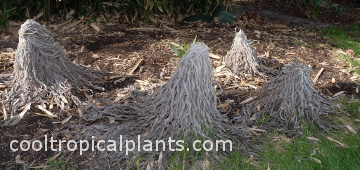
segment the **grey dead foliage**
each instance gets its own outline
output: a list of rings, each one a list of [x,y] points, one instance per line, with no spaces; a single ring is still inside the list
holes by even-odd
[[[332,126],[333,123],[328,115],[331,114],[335,114],[335,108],[330,99],[324,96],[314,88],[311,78],[311,70],[308,66],[297,63],[292,63],[290,66],[284,67],[281,73],[277,77],[272,79],[264,85],[264,86],[258,93],[255,99],[243,108],[243,114],[235,118],[238,123],[245,124],[252,120],[260,120],[264,118],[269,121],[273,121],[272,124],[278,127],[287,125],[295,129],[301,127],[302,123],[310,122],[316,125],[322,129],[325,129]]]
[[[11,110],[11,114],[14,116],[19,109],[28,103],[34,103],[40,101],[42,105],[49,102],[53,98],[55,103],[63,110],[71,107],[72,104],[81,105],[81,100],[72,93],[76,90],[79,91],[89,89],[103,90],[103,88],[95,85],[90,81],[99,81],[101,80],[99,76],[103,73],[80,66],[73,63],[65,55],[65,51],[58,42],[55,42],[51,34],[47,29],[29,18],[21,27],[19,31],[19,41],[15,55],[14,70],[7,84],[12,87],[9,91],[4,91],[1,95],[2,99],[3,99],[1,103],[9,110]]]
[[[77,138],[88,138],[95,135],[97,139],[107,140],[117,138],[122,134],[123,140],[131,140],[138,141],[138,134],[143,147],[144,142],[148,140],[152,142],[148,147],[152,152],[136,149],[128,155],[123,151],[121,153],[118,148],[125,148],[125,142],[121,143],[117,140],[117,151],[105,151],[97,154],[108,164],[125,162],[130,160],[139,159],[144,163],[155,161],[159,158],[160,151],[156,151],[155,140],[163,140],[167,142],[170,138],[174,140],[184,140],[184,147],[187,143],[191,149],[191,142],[198,140],[209,140],[213,141],[217,139],[225,140],[229,140],[233,142],[233,150],[239,143],[232,137],[237,137],[244,140],[248,135],[245,130],[236,128],[230,124],[226,117],[220,114],[216,107],[218,100],[213,85],[218,84],[215,79],[211,63],[208,52],[208,47],[203,43],[195,43],[179,61],[178,67],[168,82],[159,88],[152,94],[147,94],[143,92],[133,92],[132,95],[135,101],[126,105],[111,105],[106,108],[102,106],[96,110],[88,109],[87,114],[100,116],[88,117],[88,120],[95,120],[101,117],[111,117],[122,123],[110,124],[106,123],[89,126],[75,126],[72,128],[84,133],[77,133]],[[165,147],[162,163],[169,159],[174,152],[170,151],[168,142],[164,145],[160,144],[160,148]],[[219,146],[219,152],[211,151],[211,155],[216,159],[220,159],[220,155],[227,152],[222,152],[223,146]],[[172,149],[176,148],[175,143],[172,143]],[[228,144],[225,149],[229,151]]]
[[[251,77],[256,75],[260,76],[273,75],[277,74],[276,72],[271,70],[267,68],[261,64],[261,57],[253,50],[251,46],[251,42],[246,36],[243,30],[240,29],[240,31],[236,33],[236,34],[234,39],[230,50],[224,58],[225,66],[229,69],[234,73],[240,76],[251,76]]]

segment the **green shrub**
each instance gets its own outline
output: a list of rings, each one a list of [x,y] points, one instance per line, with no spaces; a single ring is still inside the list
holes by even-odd
[[[183,1],[175,0],[2,0],[0,3],[0,21],[1,27],[7,28],[8,26],[9,20],[22,21],[28,18],[32,18],[43,12],[41,19],[46,22],[49,22],[51,17],[62,17],[65,21],[67,13],[74,9],[76,11],[73,15],[74,18],[83,17],[89,21],[94,20],[102,14],[108,22],[109,20],[106,14],[116,9],[119,13],[119,14],[125,16],[131,22],[135,21],[136,19],[149,20],[150,16],[155,14],[159,14],[174,18],[175,24],[177,24],[178,16],[180,14],[184,15],[201,14],[212,15],[221,10],[230,8],[231,0],[187,0]]]

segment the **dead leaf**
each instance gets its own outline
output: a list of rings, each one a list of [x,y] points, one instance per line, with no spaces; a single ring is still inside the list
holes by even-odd
[[[149,131],[148,131],[144,133],[143,137],[146,137],[149,133]]]
[[[308,136],[307,139],[318,142],[320,142],[320,139],[314,137]]]
[[[90,26],[96,30],[98,32],[96,33],[100,33],[103,31],[94,23],[90,23]]]
[[[268,132],[266,130],[254,128],[250,128],[250,130],[260,132]]]
[[[65,104],[68,104],[68,100],[62,95],[60,95],[60,97]]]
[[[316,162],[320,164],[322,163],[321,160],[320,160],[316,158],[311,157],[309,158]]]
[[[49,131],[49,129],[45,129],[39,128],[40,131],[44,133],[45,132]]]
[[[36,106],[36,107],[41,110],[49,116],[47,117],[55,118],[59,117],[58,116],[44,108],[43,106],[39,105]]]
[[[346,49],[346,54],[352,56],[350,57],[354,57],[354,53],[355,54],[353,50],[352,49],[348,49],[347,51]]]
[[[163,152],[162,149],[159,155],[158,161],[157,161],[160,169],[162,167],[163,153]]]
[[[51,166],[47,165],[41,165],[39,166],[31,167],[31,169],[47,169]]]
[[[8,117],[4,104],[2,104],[2,108],[4,116],[4,120],[8,119]]]
[[[114,119],[109,117],[108,120],[109,120],[109,124],[111,124],[115,123],[115,120]]]
[[[341,91],[336,93],[332,96],[334,98],[343,94],[347,92],[345,91]]]
[[[261,106],[259,105],[257,105],[257,110],[260,111],[261,110]]]
[[[68,122],[72,117],[72,116],[71,114],[68,118],[64,119],[61,123],[62,125]]]
[[[82,108],[78,108],[77,110],[79,114],[80,117],[84,116],[83,115]]]
[[[252,97],[248,98],[241,102],[240,104],[244,104],[249,102],[256,98],[257,97]]]
[[[349,129],[348,130],[354,134],[358,133],[355,131],[357,130],[355,130],[349,125],[345,126]]]
[[[48,160],[48,162],[54,161],[59,155],[60,157],[61,152],[58,152],[58,153],[54,155],[51,159]]]
[[[255,113],[254,115],[250,117],[249,121],[253,121],[257,119],[257,117]]]
[[[221,57],[219,57],[219,56],[209,52],[209,57],[215,59],[221,59]]]
[[[93,54],[92,57],[96,59],[99,59],[101,56],[97,54]]]
[[[24,161],[20,159],[20,154],[18,154],[17,156],[16,154],[15,160],[16,164],[24,164],[25,162]]]
[[[141,31],[147,32],[147,31],[151,32],[156,31],[162,31],[162,29],[156,28],[131,28],[127,30]]]
[[[64,29],[60,29],[62,30],[60,31],[71,30],[69,29],[77,25],[81,22],[83,21],[81,20],[77,20],[79,21],[76,21],[68,26],[63,28]]]
[[[328,136],[327,135],[327,139],[338,144],[340,146],[344,148],[347,148],[347,145],[344,144]]]

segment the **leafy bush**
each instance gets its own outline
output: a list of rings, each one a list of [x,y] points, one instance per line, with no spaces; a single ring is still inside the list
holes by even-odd
[[[341,5],[334,3],[329,2],[331,1],[321,0],[290,0],[291,2],[295,1],[297,2],[301,2],[312,8],[312,17],[314,17],[316,18],[319,14],[322,8],[323,9],[330,9],[336,12],[343,13],[345,13],[348,8],[350,7],[344,6],[339,6]],[[356,3],[356,2],[357,1],[353,2]]]
[[[39,13],[43,12],[41,19],[46,22],[49,22],[51,17],[62,17],[66,21],[66,16],[70,11],[74,9],[73,17],[84,17],[89,21],[93,20],[102,15],[109,21],[106,14],[115,10],[121,15],[123,16],[130,22],[140,19],[149,20],[150,16],[155,14],[159,14],[174,18],[175,24],[177,24],[178,16],[180,14],[184,15],[201,14],[212,15],[221,10],[230,8],[231,0],[188,0],[184,1],[172,0],[0,0],[0,23],[2,27],[7,28],[9,20],[23,21],[23,20],[37,16]]]

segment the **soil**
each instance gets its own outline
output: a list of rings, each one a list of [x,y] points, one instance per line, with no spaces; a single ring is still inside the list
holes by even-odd
[[[54,27],[48,26],[49,30],[53,32],[56,40],[64,47],[69,58],[74,62],[87,67],[107,72],[111,72],[124,75],[128,73],[140,59],[143,59],[132,75],[119,83],[104,85],[108,89],[103,92],[94,92],[89,96],[97,98],[105,98],[114,100],[121,95],[126,95],[133,86],[146,90],[152,88],[151,84],[161,84],[167,82],[176,68],[179,59],[169,47],[170,42],[182,43],[183,39],[189,44],[196,36],[198,41],[203,42],[209,46],[210,52],[221,57],[221,59],[212,59],[214,70],[222,64],[222,59],[230,48],[235,34],[235,30],[243,29],[249,39],[254,40],[253,47],[258,54],[268,59],[269,63],[264,64],[277,71],[292,62],[298,62],[312,66],[313,73],[313,79],[322,67],[324,70],[315,84],[315,88],[326,96],[332,96],[341,91],[345,91],[346,97],[360,99],[358,91],[360,81],[356,74],[352,72],[349,66],[336,57],[338,49],[333,46],[328,38],[323,36],[318,29],[299,23],[295,23],[282,20],[270,20],[251,11],[240,13],[238,21],[233,25],[199,23],[180,23],[176,30],[169,29],[162,27],[160,23],[149,24],[140,22],[136,24],[124,24],[116,20],[111,23],[97,23],[101,30],[100,34],[91,27],[81,23],[73,27],[54,31]],[[44,135],[50,136],[66,127],[71,121],[62,125],[54,122],[62,121],[36,115],[32,109],[17,125],[0,128],[0,169],[23,169],[22,161],[31,162],[36,161],[36,165],[41,165],[57,152],[46,151],[12,152],[9,147],[10,141],[18,139],[39,140],[44,141]],[[339,5],[348,7],[346,13],[335,13],[330,10],[323,10],[317,18],[308,17],[304,12],[311,10],[306,8],[300,3],[279,3],[268,0],[258,0],[247,2],[236,2],[235,4],[251,9],[266,10],[318,22],[332,24],[352,22],[359,22],[359,3],[355,3],[339,1]],[[256,89],[260,88],[267,80],[259,77],[251,78],[244,78],[240,80],[230,79],[226,76],[216,76],[223,90],[219,97],[221,103],[229,103],[232,108],[221,108],[225,112],[229,112],[229,117],[236,115],[242,107],[241,102],[255,94]],[[0,71],[3,75],[12,73],[13,53],[16,49],[18,38],[17,31],[20,26],[11,26],[9,30],[1,32],[0,47],[1,56],[0,61]],[[76,168],[86,167],[90,158],[67,152],[60,155],[56,160],[62,159],[74,161]],[[149,28],[144,31],[137,31],[132,28]],[[76,116],[71,119],[78,119]],[[21,156],[16,160],[17,155]]]

